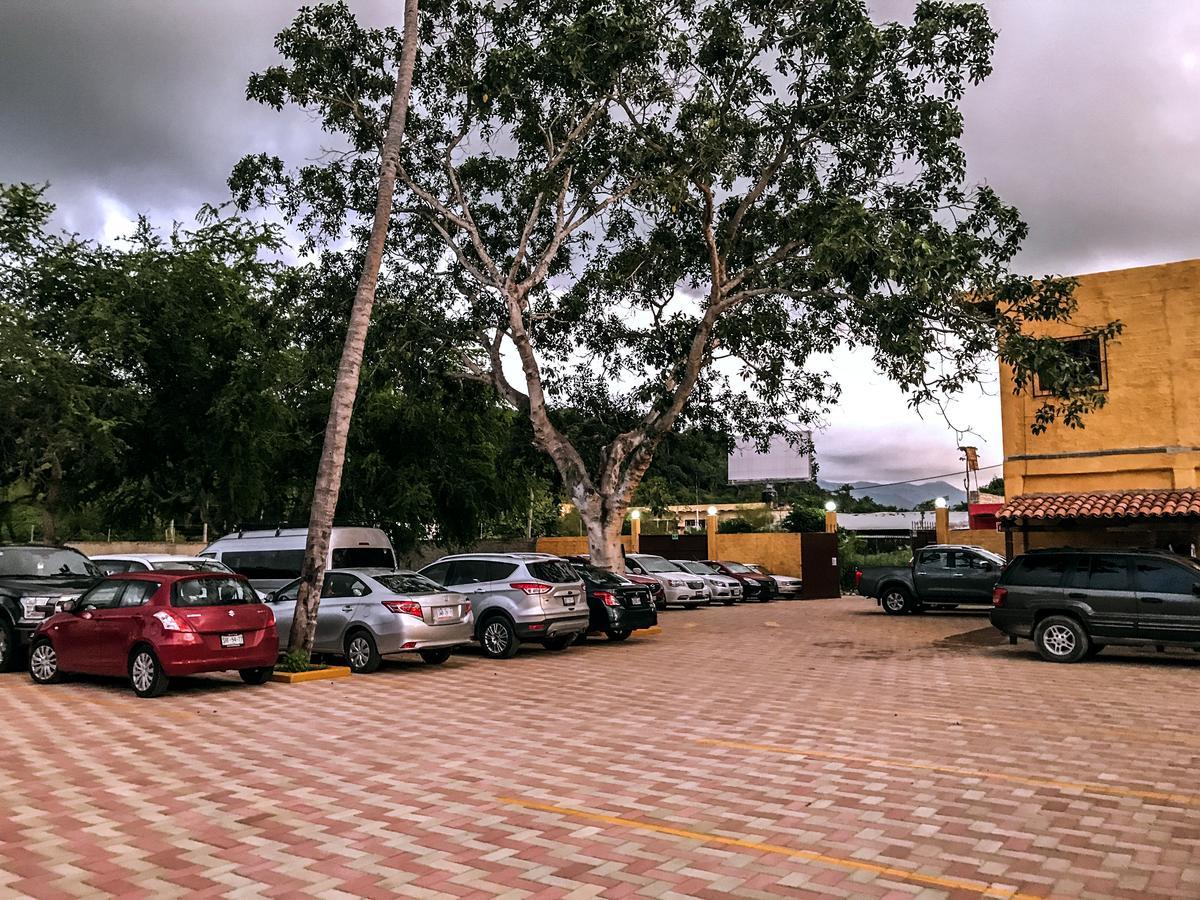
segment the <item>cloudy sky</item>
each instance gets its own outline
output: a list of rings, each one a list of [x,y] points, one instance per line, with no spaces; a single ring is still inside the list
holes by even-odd
[[[226,198],[225,180],[234,162],[247,152],[274,151],[296,163],[319,152],[322,134],[303,114],[274,112],[244,101],[246,75],[274,63],[273,35],[289,21],[298,3],[286,0],[1,0],[0,25],[0,181],[50,182],[62,224],[83,235],[111,239],[125,232],[136,213],[148,213],[155,222],[190,221],[200,204]],[[1082,273],[1200,256],[1196,211],[1200,208],[1200,3],[1172,0],[994,0],[988,4],[999,35],[993,76],[968,96],[966,144],[972,180],[988,183],[1023,212],[1032,232],[1018,266],[1029,272]],[[955,433],[935,410],[920,416],[859,356],[836,357],[844,398],[816,439],[822,476],[839,480],[889,481],[950,473],[959,466]],[[999,411],[994,384],[950,411],[951,421],[974,430],[983,465],[1000,463]],[[351,0],[361,18],[375,24],[400,20],[400,2]],[[883,0],[878,7],[899,16],[912,2]]]

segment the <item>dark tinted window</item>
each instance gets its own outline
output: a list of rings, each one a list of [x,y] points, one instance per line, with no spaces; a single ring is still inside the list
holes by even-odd
[[[952,562],[954,568],[959,569],[988,570],[998,568],[993,561],[973,552],[959,551],[953,554]]]
[[[395,560],[391,549],[374,547],[335,548],[332,553],[332,568],[380,568],[395,569]]]
[[[1097,554],[1093,556],[1089,586],[1089,590],[1099,590],[1120,591],[1129,590],[1127,558],[1119,556]]]
[[[213,577],[215,578],[190,579],[177,582],[172,589],[172,605],[178,607],[198,607],[239,605],[257,602],[257,597],[250,585],[240,579]]]
[[[450,565],[448,562],[440,562],[429,566],[422,570],[422,574],[428,578],[440,584],[445,584]]]
[[[330,572],[325,575],[324,586],[321,596],[329,598],[339,598],[360,597],[369,594],[370,590],[362,580],[355,576],[347,573]]]
[[[400,594],[417,594],[439,592],[445,592],[445,588],[429,578],[419,574],[410,572],[397,572],[399,573],[373,576],[375,580],[391,591]]]
[[[576,573],[590,584],[598,586],[617,586],[629,584],[628,580],[617,574],[585,563],[572,563],[571,567]]]
[[[1061,554],[1037,554],[1018,558],[1006,572],[1003,582],[1008,585],[1023,586],[1056,587],[1060,585],[1063,574],[1074,558]]]
[[[935,549],[927,549],[921,551],[919,558],[919,565],[924,569],[950,568],[950,558],[951,554],[950,551]]]
[[[1081,589],[1088,589],[1090,578],[1091,559],[1090,555],[1079,555],[1072,560],[1063,587]]]
[[[106,609],[115,607],[127,582],[118,580],[105,580],[81,596],[76,608],[80,610],[93,609]]]
[[[291,550],[238,551],[223,554],[222,561],[235,572],[251,579],[289,579],[299,577],[304,555],[303,549]]]
[[[1150,558],[1136,558],[1134,564],[1134,589],[1140,593],[1177,594],[1192,594],[1194,586],[1200,578],[1200,573],[1169,561]]]
[[[120,599],[120,607],[137,607],[145,604],[161,585],[157,582],[141,581],[132,581],[127,583],[126,588]]]
[[[76,551],[62,548],[44,547],[0,547],[0,576],[49,577],[71,575],[97,575],[102,574],[91,561]]]
[[[569,564],[560,560],[533,562],[527,565],[528,570],[534,578],[551,583],[572,583],[580,581],[580,577]]]
[[[112,560],[99,560],[94,562],[104,574],[110,574],[123,573],[129,571],[131,564],[129,561]]]

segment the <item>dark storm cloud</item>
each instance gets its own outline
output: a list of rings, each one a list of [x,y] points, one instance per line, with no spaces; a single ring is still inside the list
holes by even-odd
[[[276,61],[272,37],[290,21],[299,3],[290,0],[0,0],[0,181],[51,181],[63,224],[96,237],[123,214],[147,213],[160,225],[174,218],[189,219],[201,202],[222,202],[230,168],[245,152],[274,151],[294,165],[315,154],[329,138],[299,112],[277,113],[244,100],[246,77]],[[1026,271],[1073,273],[1199,256],[1200,159],[1200,3],[1165,0],[1000,0],[987,4],[999,34],[993,75],[965,99],[966,142],[971,180],[988,183],[1022,211],[1032,230],[1018,265]],[[881,383],[865,358],[841,359],[836,375],[846,391],[817,442],[824,473],[831,478],[889,480],[950,471],[957,467],[956,436],[935,417],[915,418],[896,389]],[[979,432],[988,463],[999,460],[998,405],[993,395],[962,402],[959,413]],[[350,0],[360,17],[373,24],[400,20],[402,4],[387,0]],[[910,16],[915,0],[875,0],[872,5],[882,17]]]

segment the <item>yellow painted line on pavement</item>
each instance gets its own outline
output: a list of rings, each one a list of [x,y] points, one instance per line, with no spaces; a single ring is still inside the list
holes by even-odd
[[[982,882],[930,875],[895,867],[789,847],[714,834],[698,832],[661,824],[583,810],[514,797],[498,797],[499,801],[509,805],[591,821],[694,840],[706,843],[777,854],[795,859],[858,871],[868,872],[881,876],[948,890],[967,891],[987,897],[1012,898],[1019,900],[1033,900],[1034,895],[1020,893],[1014,888]]]
[[[873,768],[891,768],[930,772],[1014,783],[1028,786],[1047,787],[1064,791],[1077,791],[1168,802],[1181,805],[1200,806],[1200,796],[1189,794],[1132,788],[1095,782],[1075,782],[1046,777],[1025,776],[928,763],[913,762],[808,749],[719,739],[696,739],[698,743],[721,747],[862,764]]]

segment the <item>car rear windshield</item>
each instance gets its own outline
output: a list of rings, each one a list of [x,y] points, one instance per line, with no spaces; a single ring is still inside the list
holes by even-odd
[[[680,567],[664,558],[655,556],[646,556],[644,557],[639,557],[637,561],[645,571],[658,573],[673,572],[677,572],[682,571]]]
[[[46,577],[67,576],[98,576],[102,574],[98,568],[82,554],[69,549],[46,547],[0,547],[0,576]]]
[[[446,592],[445,588],[434,581],[419,574],[400,572],[396,573],[373,576],[374,580],[385,586],[388,590],[400,594],[410,594]]]
[[[383,547],[345,547],[332,550],[332,568],[378,568],[395,569],[395,561],[392,549]]]
[[[559,560],[550,560],[552,561],[532,562],[527,564],[528,571],[534,578],[551,583],[574,583],[580,581],[580,577],[567,562]]]
[[[589,581],[600,586],[617,586],[629,584],[628,580],[617,574],[589,564],[576,562],[571,564],[573,569]]]
[[[213,577],[181,580],[175,584],[172,590],[172,605],[178,607],[201,607],[239,605],[248,604],[257,602],[257,597],[250,585],[241,579]]]

